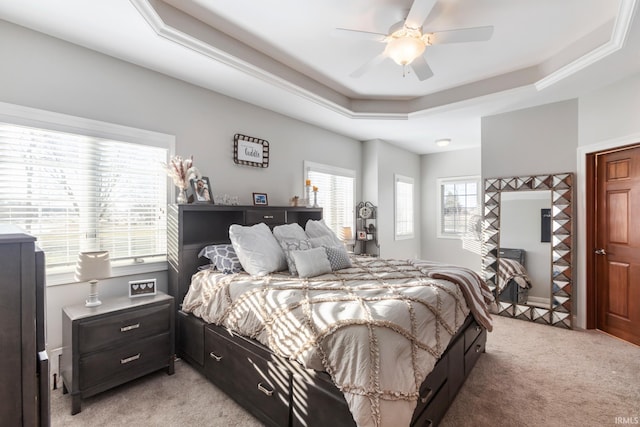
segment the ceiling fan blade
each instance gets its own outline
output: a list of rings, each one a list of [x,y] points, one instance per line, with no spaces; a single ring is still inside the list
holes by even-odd
[[[437,0],[414,0],[410,10],[406,18],[405,23],[406,26],[412,28],[417,29],[421,28],[424,22],[434,7]]]
[[[485,41],[489,40],[492,36],[494,28],[493,26],[484,26],[482,27],[476,27],[436,32],[432,33],[429,38],[431,44],[455,43],[466,42]]]
[[[413,71],[421,82],[433,76],[433,72],[427,63],[423,55],[421,55],[412,61],[410,65]]]
[[[373,68],[381,63],[388,57],[387,53],[383,51],[383,52],[365,63],[357,69],[350,74],[351,77],[356,78],[360,77]]]
[[[333,35],[337,37],[347,37],[352,39],[361,40],[369,40],[383,42],[387,35],[385,34],[373,32],[359,30],[340,28],[335,28],[333,31]]]

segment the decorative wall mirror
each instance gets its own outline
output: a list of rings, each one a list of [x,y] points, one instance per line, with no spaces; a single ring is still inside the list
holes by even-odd
[[[485,279],[495,295],[498,314],[564,328],[572,328],[573,244],[572,173],[549,175],[485,179],[484,200],[483,269]]]

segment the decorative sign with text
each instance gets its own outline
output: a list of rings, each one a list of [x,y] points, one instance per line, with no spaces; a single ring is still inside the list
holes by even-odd
[[[269,145],[268,141],[240,134],[234,134],[234,162],[237,164],[264,168],[268,167],[269,161]]]

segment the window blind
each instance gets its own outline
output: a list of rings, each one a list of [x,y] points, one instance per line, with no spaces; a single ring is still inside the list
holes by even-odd
[[[323,208],[323,218],[328,227],[334,231],[337,236],[341,236],[342,231],[342,227],[354,227],[355,184],[355,172],[325,165],[315,164],[309,162],[305,162],[307,174],[307,178],[311,181],[312,186],[318,187],[317,199],[318,205]]]
[[[412,178],[395,175],[395,194],[396,198],[395,203],[396,207],[395,218],[395,232],[396,238],[411,238],[414,234],[414,211],[413,200],[414,186]]]
[[[72,270],[79,251],[108,250],[113,261],[141,262],[150,257],[166,255],[166,223],[167,179],[162,164],[167,158],[167,148],[130,143],[5,123],[0,123],[0,223],[16,224],[37,238],[39,246],[45,251],[47,267],[59,272]]]

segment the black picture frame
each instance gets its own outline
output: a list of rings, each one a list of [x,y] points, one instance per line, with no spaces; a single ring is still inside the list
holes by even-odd
[[[211,186],[210,181],[208,177],[202,177],[200,178],[193,178],[190,180],[191,194],[193,198],[193,203],[198,204],[213,204],[213,195],[211,191]]]
[[[255,193],[254,191],[253,196],[253,205],[256,206],[268,206],[268,197],[266,193]]]
[[[262,168],[267,168],[269,164],[269,142],[261,139],[240,134],[234,134],[234,161],[236,164]]]
[[[156,295],[156,278],[150,279],[129,281],[128,289],[130,298],[141,297],[145,296]]]

